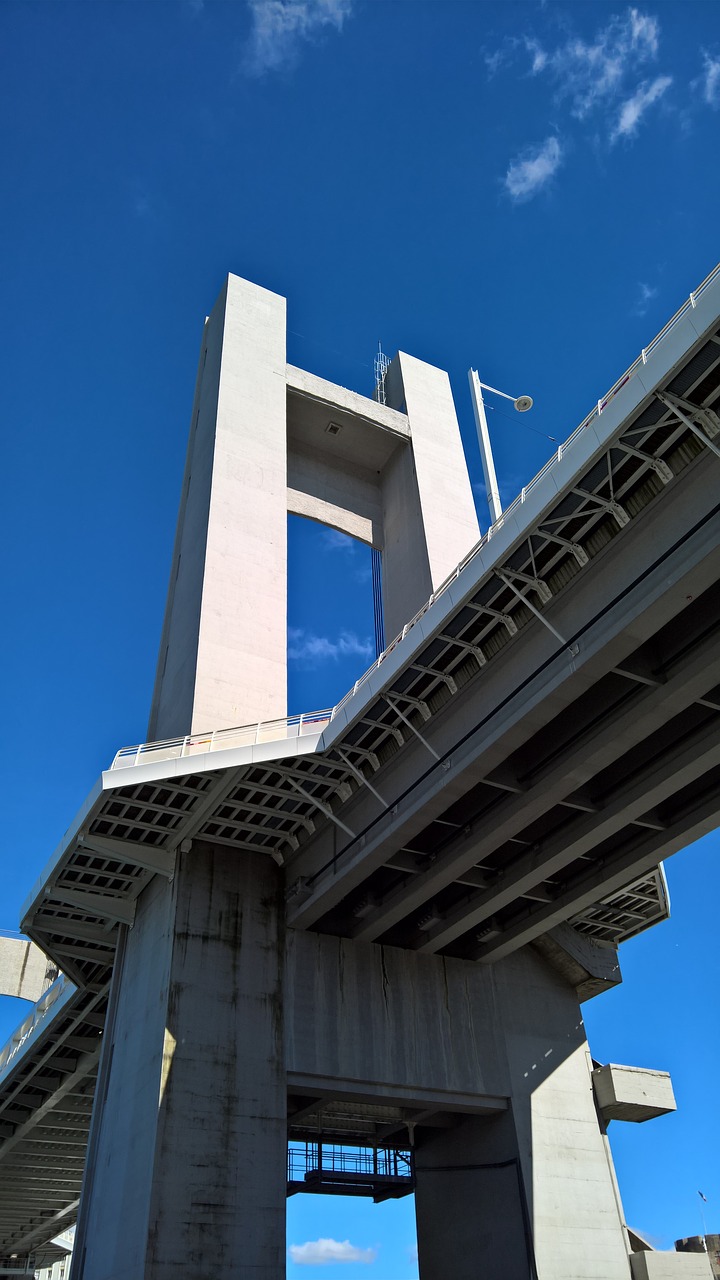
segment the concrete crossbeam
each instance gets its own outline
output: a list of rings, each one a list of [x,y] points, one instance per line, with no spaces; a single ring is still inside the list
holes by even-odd
[[[27,939],[0,936],[0,996],[13,996],[34,1002],[38,1000],[47,986],[48,959],[40,949]]]

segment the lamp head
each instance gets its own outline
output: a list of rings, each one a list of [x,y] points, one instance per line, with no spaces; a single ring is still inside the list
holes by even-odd
[[[533,400],[530,396],[524,395],[514,400],[514,407],[519,412],[525,412],[531,409],[533,405]]]

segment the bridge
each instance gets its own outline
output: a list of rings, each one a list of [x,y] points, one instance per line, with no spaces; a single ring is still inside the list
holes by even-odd
[[[337,707],[306,715],[123,747],[96,785],[28,898],[21,927],[62,973],[0,1057],[0,1257],[29,1254],[76,1219],[89,1143],[93,1168],[91,1116],[116,951],[136,922],[139,900],[154,882],[173,882],[179,859],[210,848],[266,856],[281,870],[289,938],[309,932],[346,943],[492,966],[529,946],[585,999],[620,981],[616,946],[669,914],[662,860],[720,824],[720,272],[717,268],[425,604]],[[287,1183],[290,1191],[354,1185],[366,1194],[402,1194],[409,1167],[396,1168],[411,1131],[452,1126],[457,1116],[499,1114],[508,1104],[503,1096],[378,1089],[376,1098],[296,1069],[287,1076],[287,1135],[293,1152],[321,1126],[327,1142],[366,1151],[352,1166],[322,1168],[318,1158]],[[367,1161],[367,1151],[385,1150],[393,1168],[391,1177]]]

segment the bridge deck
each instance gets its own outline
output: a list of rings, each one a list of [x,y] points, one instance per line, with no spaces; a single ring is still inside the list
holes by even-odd
[[[0,1072],[0,1194],[8,1193],[0,1226],[0,1250],[16,1251],[48,1231],[46,1213],[67,1221],[76,1203],[100,1031],[119,923],[132,925],[137,897],[155,875],[172,876],[177,849],[205,840],[271,856],[286,868],[289,925],[489,962],[568,923],[592,939],[616,943],[668,913],[659,861],[720,822],[720,557],[718,483],[720,456],[720,277],[718,273],[530,488],[325,724],[305,725],[283,740],[229,746],[221,740],[191,756],[136,751],[134,766],[106,771],[31,895],[22,927],[79,987],[66,1009],[58,1009]]]

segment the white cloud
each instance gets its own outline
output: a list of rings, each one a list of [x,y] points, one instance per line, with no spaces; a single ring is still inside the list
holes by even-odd
[[[548,54],[540,45],[538,41],[530,37],[524,37],[524,44],[527,51],[531,57],[531,70],[532,74],[538,74],[546,68],[548,61]]]
[[[558,98],[569,100],[571,115],[582,120],[598,107],[611,105],[625,93],[638,73],[658,56],[660,29],[658,19],[631,6],[621,15],[614,16],[588,40],[572,34],[554,49],[543,46],[532,34],[509,38],[493,53],[485,55],[485,63],[491,75],[515,59],[522,49],[529,56],[531,75],[545,74],[554,81]]]
[[[337,530],[326,527],[323,531],[323,542],[327,549],[343,551],[353,555],[358,549],[358,542],[350,536]]]
[[[360,638],[354,632],[342,631],[337,638],[316,635],[303,629],[290,627],[288,631],[288,659],[309,668],[316,667],[327,661],[336,662],[344,658],[357,657],[369,662],[374,656],[374,648],[368,638]]]
[[[645,49],[654,56],[657,54],[659,39],[659,31],[657,19],[640,13],[637,9],[631,8],[629,14],[631,44],[634,49]]]
[[[621,137],[629,137],[634,135],[642,118],[648,107],[660,99],[672,83],[672,77],[666,76],[661,76],[649,83],[645,82],[639,86],[635,93],[622,104],[617,123],[611,134],[610,141],[614,142]]]
[[[658,295],[658,289],[649,285],[644,282],[639,282],[636,300],[633,309],[634,313],[641,316],[647,313],[649,303]]]
[[[509,55],[506,49],[501,47],[491,53],[485,53],[484,58],[489,78],[493,78],[497,73],[509,60]]]
[[[330,552],[337,552],[355,561],[355,566],[352,570],[352,577],[354,581],[365,584],[371,582],[371,568],[368,557],[367,561],[361,559],[360,554],[365,548],[364,544],[351,536],[331,528],[323,528],[322,533],[322,542],[325,549]]]
[[[657,59],[660,41],[660,25],[656,16],[630,6],[621,14],[613,16],[587,40],[572,33],[555,47],[541,45],[533,35],[509,39],[498,53],[498,66],[523,50],[530,59],[530,74],[547,79],[554,87],[556,107],[562,102],[577,121],[585,121],[593,114],[605,116],[610,145],[622,138],[633,138],[647,109],[662,97],[673,82],[670,75],[648,76],[649,66]],[[552,176],[561,160],[559,143],[548,140],[536,155],[523,154],[510,165],[504,184],[515,200],[527,200]],[[699,85],[705,101],[720,106],[720,61],[704,53],[704,79],[692,83],[696,89]]]
[[[555,77],[560,95],[570,97],[572,114],[581,120],[598,106],[619,96],[627,77],[634,74],[639,67],[656,58],[659,44],[659,26],[657,19],[631,7],[623,16],[612,17],[605,27],[598,30],[591,41],[585,41],[578,37],[572,37],[548,56],[546,65]]]
[[[311,40],[327,28],[342,29],[343,22],[351,13],[353,0],[248,0],[253,22],[246,62],[247,70],[256,75],[279,68],[295,61],[303,41]]]
[[[693,82],[694,85],[700,84],[704,102],[709,106],[716,108],[720,107],[720,56],[714,57],[703,51],[703,75],[700,81]]]
[[[558,138],[550,135],[540,147],[528,149],[510,163],[505,179],[505,187],[512,199],[518,202],[528,201],[551,180],[562,160],[562,152]]]
[[[349,1240],[342,1242],[329,1238],[321,1238],[316,1241],[310,1241],[300,1245],[291,1245],[288,1252],[292,1261],[299,1265],[325,1265],[341,1263],[357,1263],[370,1264],[377,1259],[377,1251],[371,1248],[363,1249],[351,1244]]]

